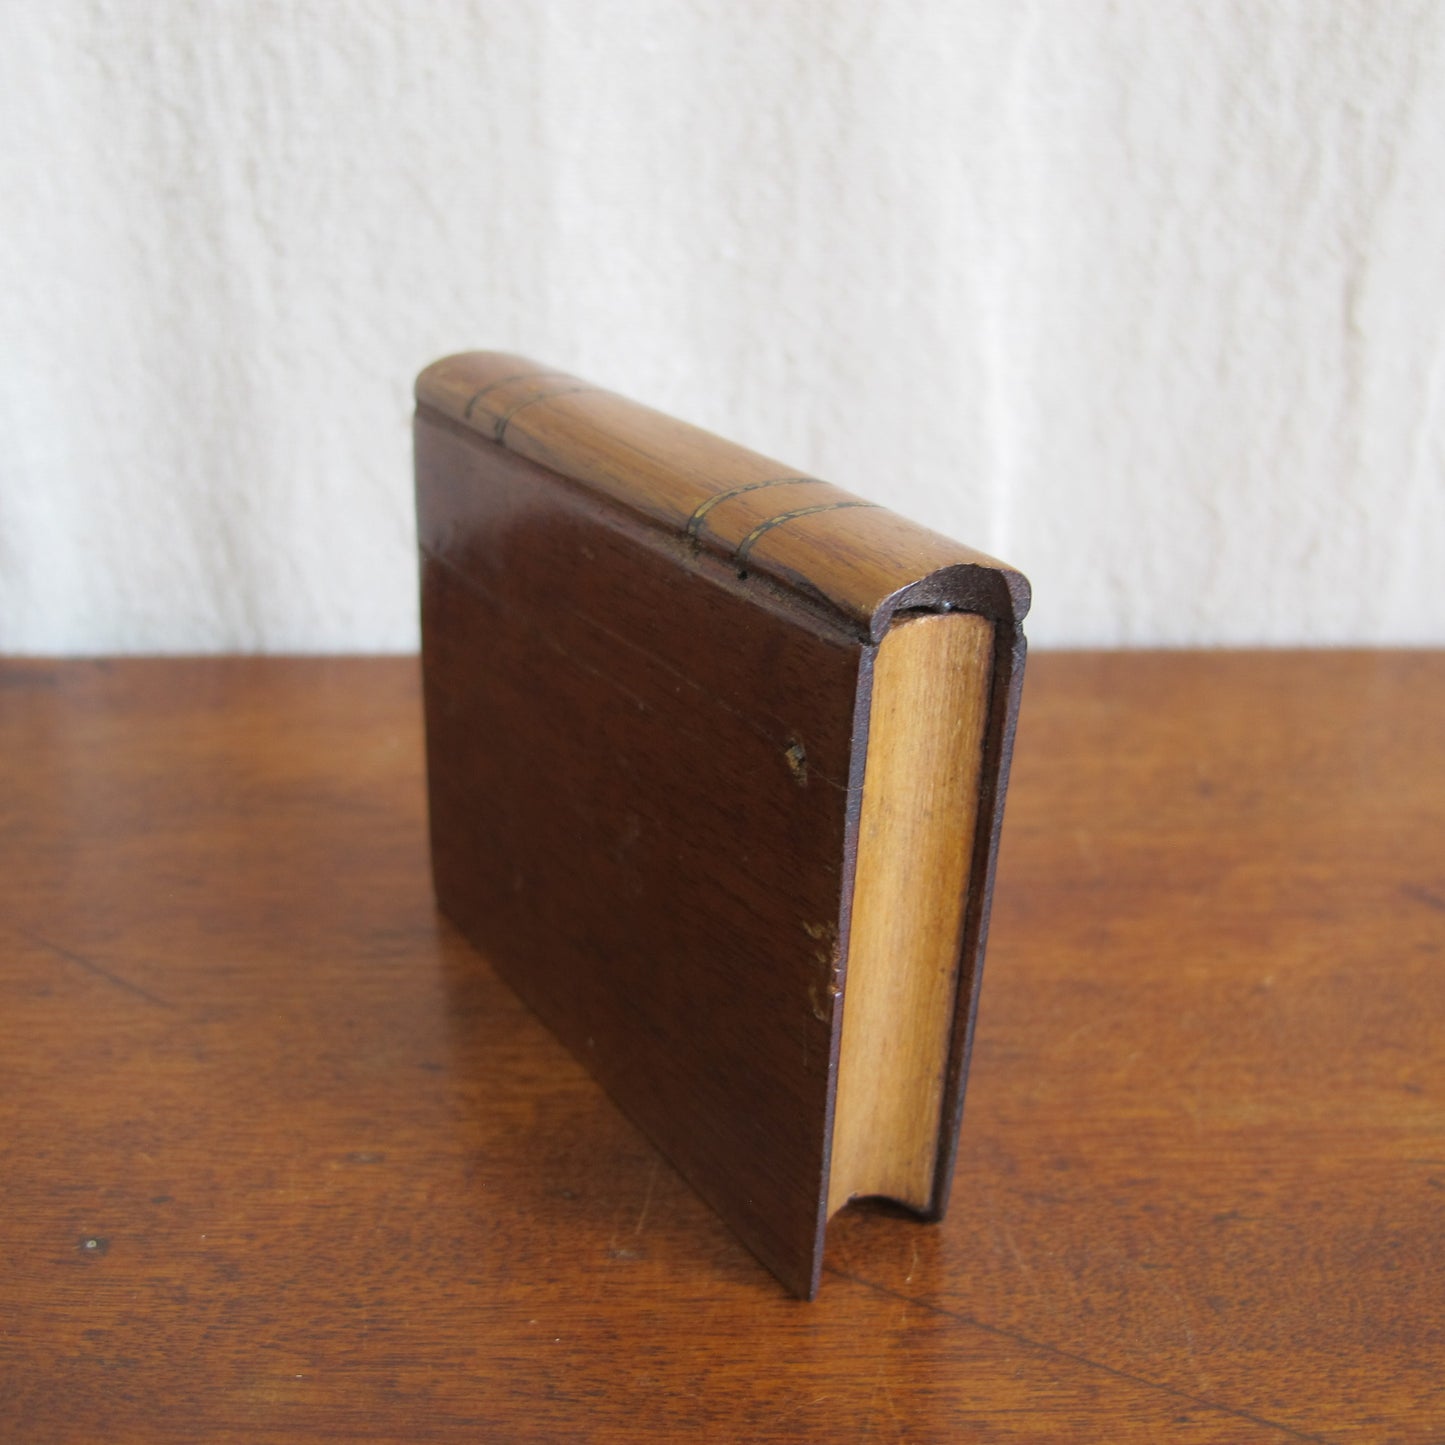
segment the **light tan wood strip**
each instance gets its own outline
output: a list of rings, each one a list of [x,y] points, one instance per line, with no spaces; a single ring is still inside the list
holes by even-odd
[[[881,1195],[921,1209],[931,1200],[964,907],[969,883],[993,638],[993,623],[974,614],[928,614],[899,623],[882,639],[875,662],[845,993],[828,1207],[830,1215],[856,1196]]]

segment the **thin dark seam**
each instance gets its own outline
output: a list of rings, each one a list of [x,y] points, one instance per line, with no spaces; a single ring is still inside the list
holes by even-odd
[[[482,387],[470,397],[464,409],[463,420],[470,420],[472,411],[476,403],[489,392],[516,381],[553,376],[565,375],[565,373],[553,371],[536,371],[509,375]]]
[[[50,940],[25,928],[18,927],[14,930],[31,942],[99,977],[159,1007],[171,1009],[172,1004],[121,976],[113,973],[83,955],[61,947]]]
[[[505,445],[505,435],[511,419],[522,410],[539,403],[553,400],[572,393],[601,391],[601,388],[584,384],[579,384],[554,391],[548,392],[519,403],[498,419],[494,427],[494,439],[498,444]]]
[[[1445,911],[1445,899],[1426,888],[1407,883],[1401,885],[1401,891],[1408,897],[1424,905],[1438,910]]]
[[[760,489],[789,484],[822,484],[822,479],[803,476],[788,476],[742,484],[724,490],[704,500],[690,516],[685,531],[690,540],[696,538],[707,515],[715,506],[736,496]]]
[[[788,521],[812,514],[853,507],[875,507],[880,504],[859,500],[846,500],[797,509],[779,514],[758,525],[743,540],[734,554],[733,560],[740,568],[745,563],[748,555],[755,543],[769,530]]]
[[[825,1266],[826,1272],[932,1313],[956,1320],[983,1331],[1152,1389],[1173,1397],[1281,1432],[1295,1439],[1309,1442],[1313,1445],[1337,1445],[1327,1437],[1301,1432],[1287,1425],[1131,1373],[1002,1327],[993,1325],[956,1310],[921,1300],[881,1284],[830,1266]]]

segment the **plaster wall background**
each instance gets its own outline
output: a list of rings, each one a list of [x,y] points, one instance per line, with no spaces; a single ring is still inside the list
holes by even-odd
[[[0,16],[0,649],[35,652],[408,649],[416,644],[408,418],[411,376],[435,356],[476,345],[517,350],[671,410],[1008,558],[1035,582],[1034,644],[1445,643],[1445,7],[1402,0],[1119,0],[817,0],[446,0],[411,7],[386,0],[12,0]]]

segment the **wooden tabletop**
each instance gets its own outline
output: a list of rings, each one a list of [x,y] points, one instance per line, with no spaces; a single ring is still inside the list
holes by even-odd
[[[938,1227],[855,1206],[832,1225],[822,1294],[811,1306],[786,1297],[433,910],[425,850],[417,670],[414,659],[9,662],[0,678],[0,1441],[938,1440],[1443,1441],[1445,1427],[1445,654],[1176,654],[1039,655],[1030,662],[952,1214]]]

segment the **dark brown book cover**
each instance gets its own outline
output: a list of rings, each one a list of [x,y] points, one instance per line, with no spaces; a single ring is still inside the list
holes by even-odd
[[[438,361],[418,379],[415,437],[431,839],[438,904],[760,1258],[796,1294],[815,1294],[822,1261],[841,1020],[847,993],[849,926],[874,660],[889,627],[922,613],[964,611],[993,623],[971,873],[960,931],[937,1160],[924,1217],[940,1217],[947,1202],[988,918],[988,902],[1022,670],[1027,583],[1006,566],[824,483],[600,389],[519,358],[479,352]]]

